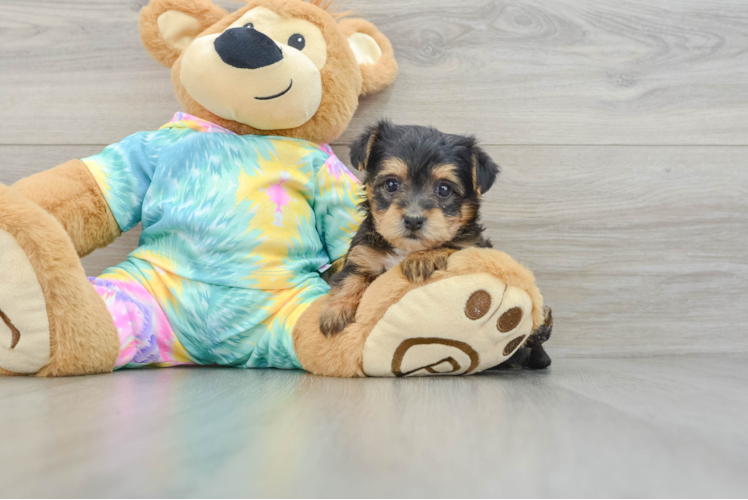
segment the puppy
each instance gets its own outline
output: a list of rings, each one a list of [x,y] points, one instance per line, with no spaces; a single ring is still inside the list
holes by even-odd
[[[366,216],[353,240],[342,269],[330,279],[331,291],[320,316],[320,327],[323,334],[329,336],[337,334],[353,321],[359,303],[368,285],[381,274],[400,263],[404,277],[413,282],[426,281],[435,271],[446,269],[449,254],[467,247],[491,247],[490,241],[483,236],[484,227],[479,224],[480,197],[493,186],[500,168],[478,145],[475,138],[441,133],[437,129],[415,126],[397,126],[383,120],[362,134],[351,146],[351,163],[366,172],[365,185],[367,198],[361,206]]]

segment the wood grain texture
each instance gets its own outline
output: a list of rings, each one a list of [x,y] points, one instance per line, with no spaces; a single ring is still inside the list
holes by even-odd
[[[497,184],[483,199],[483,220],[495,248],[507,252],[533,271],[547,303],[554,308],[555,328],[550,347],[567,355],[589,356],[748,351],[748,172],[745,161],[748,148],[741,147],[487,146],[486,150],[503,168]],[[345,159],[348,148],[338,147],[336,152]]]
[[[340,380],[321,378],[296,372],[204,368],[125,371],[108,375],[52,380],[0,378],[0,428],[5,429],[0,465],[3,497],[301,497],[306,498],[471,497],[743,497],[748,487],[748,428],[744,425],[748,402],[748,358],[697,356],[636,359],[557,359],[549,371],[498,373],[461,378]]]
[[[491,144],[748,144],[748,3],[731,0],[683,0],[676,2],[640,0],[603,0],[591,3],[572,0],[413,0],[347,1],[343,7],[373,21],[392,39],[402,70],[396,84],[383,93],[364,100],[352,126],[339,143],[346,143],[370,121],[386,115],[400,122],[436,125],[450,132],[476,133]],[[11,125],[0,134],[1,144],[109,144],[137,131],[158,128],[178,110],[167,70],[150,60],[139,41],[136,18],[146,0],[4,0],[0,5],[0,122]],[[237,2],[221,2],[229,8],[238,8]]]
[[[484,222],[496,248],[511,254],[535,273],[546,301],[554,308],[556,327],[549,348],[560,354],[582,356],[660,355],[669,353],[748,352],[748,186],[748,174],[744,167],[748,147],[566,147],[488,146],[487,151],[504,169],[497,184],[483,199]],[[15,167],[0,172],[0,182],[8,183],[71,158],[78,158],[98,152],[102,146],[0,146],[0,157],[11,159]],[[88,273],[93,276],[125,259],[138,243],[139,228],[83,260]],[[348,148],[336,147],[337,154],[348,164]]]

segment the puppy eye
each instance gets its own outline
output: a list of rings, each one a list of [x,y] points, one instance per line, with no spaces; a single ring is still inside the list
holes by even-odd
[[[254,24],[251,22],[248,23],[243,26],[243,27],[247,28],[254,29]]]
[[[452,193],[452,189],[449,185],[445,184],[440,184],[437,188],[437,193],[440,197],[444,197],[445,198],[451,195]]]
[[[399,188],[400,187],[400,183],[396,180],[392,179],[390,179],[385,182],[385,188],[388,192],[392,193],[396,192]]]
[[[293,34],[288,41],[288,45],[300,51],[304,49],[305,45],[305,37],[300,34]]]

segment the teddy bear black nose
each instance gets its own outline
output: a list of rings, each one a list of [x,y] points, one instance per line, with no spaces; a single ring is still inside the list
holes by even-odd
[[[256,29],[249,27],[228,29],[215,40],[214,45],[217,52],[225,63],[233,67],[243,69],[259,69],[283,60],[283,53],[279,46],[270,38]]]

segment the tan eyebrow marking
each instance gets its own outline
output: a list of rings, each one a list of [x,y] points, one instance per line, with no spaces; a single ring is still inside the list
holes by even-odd
[[[458,168],[452,164],[441,164],[434,168],[432,172],[435,179],[440,180],[447,180],[459,186],[462,184],[459,178],[456,173]]]
[[[408,169],[407,165],[402,159],[398,158],[390,158],[383,162],[382,167],[377,176],[379,178],[392,175],[400,177],[401,179],[405,179],[407,177]]]

